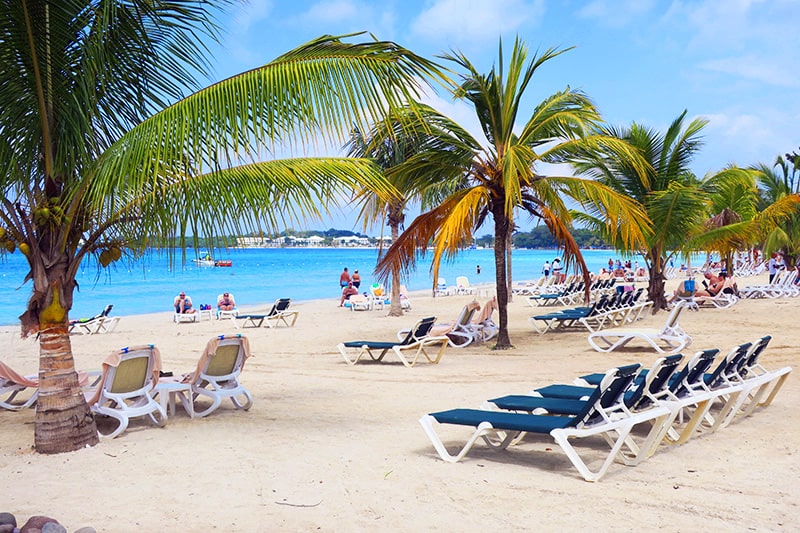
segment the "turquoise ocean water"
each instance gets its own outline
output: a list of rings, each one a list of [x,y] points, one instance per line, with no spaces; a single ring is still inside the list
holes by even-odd
[[[125,315],[169,311],[175,295],[182,289],[191,296],[196,307],[204,303],[215,304],[217,295],[227,290],[233,293],[239,307],[252,307],[274,302],[278,297],[290,297],[296,301],[331,298],[335,302],[341,293],[338,286],[339,274],[345,266],[351,271],[358,269],[362,277],[362,290],[372,283],[372,272],[377,260],[377,250],[361,248],[278,248],[274,249],[233,249],[216,253],[215,259],[232,259],[233,267],[202,267],[190,262],[170,269],[168,256],[154,252],[132,264],[123,261],[99,271],[95,262],[87,261],[78,276],[79,290],[75,295],[71,318],[94,316],[108,304],[115,305],[111,315]],[[0,325],[18,324],[18,316],[23,312],[31,291],[31,283],[22,285],[27,268],[23,255],[16,253],[4,257],[0,265]],[[442,264],[439,275],[454,285],[456,276],[465,275],[473,285],[494,282],[493,250],[489,249],[464,250],[453,262]],[[551,260],[561,255],[555,250],[515,250],[513,254],[514,281],[539,278],[544,260]],[[405,283],[410,291],[427,290],[432,287],[429,254]],[[590,269],[596,272],[606,265],[609,257],[618,257],[613,250],[585,250],[584,256]],[[475,273],[480,264],[481,274]]]

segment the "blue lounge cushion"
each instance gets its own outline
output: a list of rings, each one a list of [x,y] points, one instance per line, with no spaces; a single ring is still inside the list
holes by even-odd
[[[554,429],[574,426],[578,421],[577,417],[538,415],[489,411],[473,409],[455,409],[429,414],[440,423],[456,424],[476,427],[483,422],[488,422],[496,429],[531,432],[536,433],[549,433]]]
[[[508,395],[502,397],[493,399],[489,401],[501,409],[513,411],[532,411],[536,409],[544,409],[553,415],[576,415],[582,412],[586,406],[586,401],[573,399],[551,398],[545,398],[526,395]]]

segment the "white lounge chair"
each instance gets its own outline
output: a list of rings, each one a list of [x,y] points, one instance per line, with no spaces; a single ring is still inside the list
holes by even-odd
[[[574,415],[558,416],[470,409],[457,409],[424,415],[419,421],[441,458],[448,462],[457,462],[466,455],[478,439],[482,438],[493,448],[505,449],[525,433],[550,435],[561,448],[586,481],[597,481],[602,477],[613,462],[625,452],[624,447],[631,442],[629,437],[634,427],[647,421],[658,425],[670,414],[666,408],[658,406],[641,413],[617,413],[623,394],[635,378],[639,365],[630,365],[611,370],[602,382]],[[602,435],[611,447],[599,469],[591,470],[570,441],[575,439]],[[435,430],[435,423],[471,426],[476,428],[461,450],[455,456],[449,452]],[[494,433],[499,439],[490,439]]]
[[[247,410],[252,406],[253,400],[252,395],[239,381],[239,376],[243,369],[245,361],[250,355],[249,342],[247,338],[241,335],[228,336],[220,335],[209,340],[194,373],[184,376],[182,382],[191,384],[194,399],[201,396],[211,399],[211,406],[200,410],[195,409],[195,416],[202,417],[209,415],[220,407],[223,399],[229,398],[237,409]]]
[[[371,341],[363,340],[340,343],[337,348],[342,356],[348,364],[353,365],[359,362],[364,355],[368,355],[373,361],[380,362],[389,351],[393,352],[404,366],[413,367],[423,355],[430,364],[437,364],[440,360],[449,341],[448,336],[431,336],[431,332],[437,317],[430,317],[420,320],[401,341]],[[434,355],[428,353],[427,348],[432,346],[439,346],[438,352]],[[347,348],[357,349],[355,356],[351,357],[347,352]],[[413,357],[408,357],[403,353],[407,351],[413,352]]]
[[[38,376],[22,376],[5,364],[0,361],[0,407],[10,410],[18,410],[30,407],[35,404],[38,394]],[[32,393],[26,400],[15,402],[17,395],[28,389],[32,389]]]
[[[69,332],[75,334],[89,334],[104,333],[112,331],[115,327],[117,322],[119,321],[119,317],[108,318],[108,316],[114,305],[108,304],[102,312],[90,318],[83,318],[69,321]]]
[[[643,340],[652,346],[657,352],[662,353],[676,352],[691,344],[692,338],[679,326],[679,318],[682,311],[688,306],[683,302],[678,302],[668,316],[664,326],[660,329],[653,328],[645,329],[610,329],[598,331],[590,334],[587,340],[594,349],[601,352],[610,352],[625,345],[634,340]],[[666,349],[662,348],[659,343],[666,345]]]
[[[118,420],[119,424],[116,429],[103,437],[113,438],[125,431],[131,418],[146,416],[157,426],[165,426],[167,419],[166,411],[152,398],[152,390],[158,382],[161,363],[159,352],[152,344],[144,346],[126,347],[114,352],[104,361],[101,377],[96,388],[85,391],[87,402],[94,413],[111,417]]]
[[[464,295],[477,294],[477,289],[471,286],[469,281],[466,276],[458,276],[456,279],[456,294]]]
[[[371,309],[371,303],[370,299],[366,296],[362,294],[353,294],[349,299],[345,301],[345,305],[352,311],[367,311]]]

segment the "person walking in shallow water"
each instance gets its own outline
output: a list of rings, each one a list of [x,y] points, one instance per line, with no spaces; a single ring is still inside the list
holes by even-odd
[[[344,267],[343,271],[340,275],[340,280],[339,284],[340,288],[343,288],[348,286],[348,284],[352,282],[352,279],[348,271],[348,267]]]
[[[351,279],[353,286],[357,289],[361,288],[360,287],[361,281],[361,277],[358,270],[356,269],[353,274]]]
[[[545,278],[549,277],[551,268],[551,263],[547,260],[546,260],[542,268],[542,274]]]

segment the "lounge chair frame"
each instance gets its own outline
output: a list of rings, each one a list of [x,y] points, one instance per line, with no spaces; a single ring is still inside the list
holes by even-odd
[[[611,329],[593,332],[588,337],[588,343],[598,352],[611,352],[618,348],[623,347],[633,340],[644,340],[659,353],[674,353],[691,344],[692,338],[680,327],[679,320],[680,315],[687,306],[683,302],[679,302],[671,311],[662,329],[641,329],[637,330]],[[667,349],[662,348],[658,343],[663,343]]]
[[[351,366],[357,364],[366,354],[372,361],[381,362],[391,350],[405,367],[413,367],[423,356],[430,364],[438,364],[450,340],[448,336],[430,336],[429,333],[435,322],[436,317],[428,317],[419,321],[407,334],[404,339],[398,342],[364,341],[355,341],[338,344],[337,348],[344,359]],[[347,353],[347,348],[358,348],[357,353],[352,357]],[[438,347],[438,351],[434,354],[427,352],[430,347]],[[411,356],[406,356],[404,352],[411,352]]]
[[[621,454],[631,432],[640,423],[649,422],[659,424],[668,416],[669,410],[658,406],[646,412],[617,417],[604,412],[603,403],[617,404],[618,400],[609,400],[607,394],[618,397],[623,393],[635,376],[637,365],[631,365],[624,370],[616,369],[612,379],[605,379],[583,413],[570,417],[462,409],[425,415],[420,419],[420,423],[431,441],[440,457],[447,462],[457,462],[467,454],[478,439],[483,438],[492,448],[505,449],[519,438],[521,433],[549,434],[562,449],[572,464],[586,481],[594,482],[602,478],[616,458]],[[596,436],[605,436],[608,443],[613,443],[609,452],[598,469],[591,470],[572,443],[572,439]],[[453,456],[447,449],[435,429],[436,423],[445,423],[472,426],[476,428],[460,451]],[[494,434],[499,439],[491,439]]]
[[[217,410],[225,398],[229,398],[236,409],[248,411],[253,403],[253,398],[250,392],[240,383],[239,378],[243,368],[246,354],[244,344],[246,339],[242,335],[228,336],[222,335],[208,342],[218,344],[213,353],[209,353],[208,361],[199,369],[199,374],[192,384],[193,400],[201,396],[211,400],[211,406],[201,410],[195,409],[195,417],[205,417]]]
[[[102,438],[114,438],[127,429],[131,418],[146,416],[157,426],[162,427],[167,423],[167,414],[152,396],[152,391],[157,383],[155,364],[154,345],[123,348],[118,366],[103,365],[103,372],[98,383],[99,397],[89,406],[94,413],[111,417],[119,422],[118,427],[107,435],[100,433]],[[97,392],[88,390],[85,394],[90,397]]]

